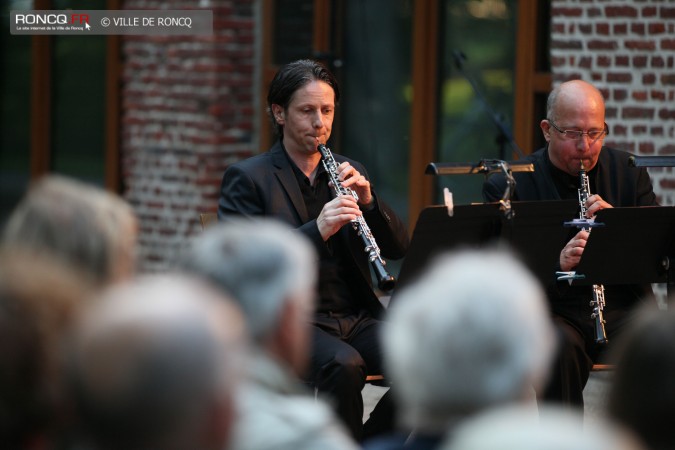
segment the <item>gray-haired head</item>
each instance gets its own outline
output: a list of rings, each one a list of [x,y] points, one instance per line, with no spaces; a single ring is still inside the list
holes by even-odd
[[[245,338],[245,324],[237,306],[205,282],[179,275],[155,275],[120,284],[103,292],[84,315],[69,347],[68,372],[72,395],[84,435],[96,448],[106,449],[123,448],[157,448],[168,449],[188,448],[199,443],[204,448],[223,448],[232,418],[234,392],[239,375],[237,368],[241,365]]]
[[[401,402],[403,425],[431,432],[443,431],[451,423],[488,406],[526,399],[531,387],[538,388],[546,378],[553,347],[553,330],[544,302],[544,293],[534,276],[509,252],[493,250],[476,250],[443,255],[435,260],[428,271],[413,284],[403,290],[389,309],[389,318],[383,330],[386,368]]]
[[[248,323],[248,328],[254,340],[260,343],[279,326],[280,315],[285,301],[300,301],[313,304],[304,307],[313,306],[315,285],[317,277],[317,261],[316,253],[308,239],[287,225],[270,218],[234,220],[212,226],[196,239],[181,264],[183,269],[206,277],[225,291],[240,304]]]

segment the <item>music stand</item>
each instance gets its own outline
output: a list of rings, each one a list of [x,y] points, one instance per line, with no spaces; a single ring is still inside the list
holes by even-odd
[[[624,207],[603,209],[596,214],[595,222],[604,223],[603,227],[593,228],[579,264],[576,269],[576,274],[583,274],[586,278],[573,280],[573,285],[603,284],[610,285],[654,283],[668,283],[670,290],[675,282],[673,265],[675,254],[675,207],[655,206],[651,207]]]
[[[472,205],[459,205],[454,207],[452,217],[448,215],[448,209],[444,206],[434,206],[426,208],[420,213],[414,230],[409,249],[401,267],[396,288],[392,294],[392,302],[398,290],[414,281],[435,257],[448,251],[460,249],[481,247],[499,242],[506,242],[543,283],[550,283],[554,278],[555,266],[562,248],[570,232],[563,227],[563,222],[574,216],[578,207],[578,202],[574,200],[566,201],[521,201],[513,202],[513,208],[517,213],[511,220],[505,218],[498,202]]]

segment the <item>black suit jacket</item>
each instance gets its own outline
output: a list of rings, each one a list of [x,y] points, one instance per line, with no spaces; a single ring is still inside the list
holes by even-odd
[[[614,207],[647,206],[657,205],[656,199],[648,173],[645,168],[633,168],[628,166],[629,153],[603,146],[597,165],[598,169],[595,179],[593,194],[598,194],[606,201]],[[517,172],[513,174],[516,181],[516,186],[512,201],[560,200],[548,167],[547,148],[543,148],[519,161],[532,163],[534,167],[534,172]],[[483,195],[486,201],[498,201],[503,195],[507,183],[503,176],[496,175],[490,177],[483,186]]]
[[[658,206],[648,173],[645,168],[634,168],[628,166],[629,153],[603,146],[598,160],[594,186],[591,187],[591,194],[598,194],[613,207]],[[589,301],[591,297],[590,286],[580,287],[570,287],[568,281],[556,282],[555,275],[556,268],[552,268],[550,283],[546,287],[553,312],[576,324],[587,333],[592,333]],[[534,172],[517,172],[513,174],[516,181],[516,185],[512,200],[529,201],[552,200],[560,200],[560,196],[553,181],[546,147],[520,160],[530,162],[534,165]],[[605,314],[609,332],[613,331],[615,325],[620,326],[626,313],[640,300],[651,293],[651,287],[639,285],[607,286]],[[483,196],[486,201],[497,201],[502,198],[506,184],[505,176],[496,173],[486,181],[483,187]],[[571,236],[579,230],[573,229]]]
[[[272,216],[296,228],[311,240],[320,255],[331,252],[330,248],[323,240],[317,227],[316,218],[309,216],[290,162],[285,154],[279,141],[269,151],[231,165],[226,171],[222,180],[218,211],[219,221],[234,216]],[[403,257],[409,243],[407,230],[394,211],[373,192],[375,207],[363,216],[385,258],[396,259]],[[358,238],[350,225],[345,225],[338,233],[340,241],[350,249],[351,265],[349,272],[355,275],[351,286],[363,302],[363,306],[375,317],[379,316],[383,309],[373,290],[368,259],[362,241]],[[368,179],[367,172],[361,163],[337,154],[333,154],[337,164],[347,161]]]

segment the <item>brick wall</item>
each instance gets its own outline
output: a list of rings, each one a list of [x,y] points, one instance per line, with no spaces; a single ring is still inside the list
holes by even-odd
[[[214,35],[210,37],[173,36],[169,37],[131,36],[124,37],[122,47],[123,68],[122,105],[122,174],[126,197],[133,205],[140,219],[140,263],[142,271],[152,272],[166,269],[189,242],[189,238],[200,231],[198,211],[215,211],[222,174],[229,163],[251,155],[257,147],[256,116],[253,105],[257,104],[255,21],[257,4],[255,0],[152,1],[146,0],[128,0],[123,2],[124,9],[192,9],[199,6],[214,10]]]
[[[610,1],[590,0],[553,0],[551,6],[551,58],[554,83],[576,78],[594,82],[605,94],[607,121],[611,131],[605,142],[607,145],[641,155],[675,155],[675,4],[669,1],[649,0],[614,0]],[[663,205],[675,205],[675,173],[672,168],[659,169],[649,168],[650,174],[660,201]]]

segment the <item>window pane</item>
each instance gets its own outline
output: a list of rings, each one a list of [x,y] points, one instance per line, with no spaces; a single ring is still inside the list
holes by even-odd
[[[28,183],[30,174],[30,103],[31,61],[31,36],[10,34],[9,23],[9,15],[11,10],[31,9],[32,2],[22,1],[9,1],[2,9],[2,22],[0,26],[0,52],[3,56],[3,63],[0,69],[0,96],[3,100],[0,112],[0,228],[23,193]]]
[[[343,132],[339,140],[341,147],[335,151],[354,158],[365,165],[376,190],[393,207],[404,222],[408,222],[408,155],[410,143],[411,77],[412,12],[414,3],[409,0],[370,0],[361,2],[347,2],[344,35],[344,63],[340,70],[341,86],[340,125]]]
[[[482,158],[498,158],[511,159],[512,148],[505,142],[503,152],[499,142],[500,132],[487,108],[476,94],[468,78],[473,81],[491,109],[499,116],[511,134],[515,56],[515,29],[517,13],[517,0],[444,0],[442,4],[442,18],[441,65],[439,109],[439,141],[437,162],[476,162]],[[454,202],[459,205],[482,200],[481,191],[483,177],[479,175],[455,175],[437,177],[437,202],[441,202],[442,187],[447,187],[453,192]],[[466,76],[462,75],[453,57],[455,51],[462,51],[467,56],[461,67]]]
[[[275,16],[273,54],[273,64],[280,65],[299,59],[309,58],[312,56],[313,22],[313,2],[309,2],[305,0],[277,0],[275,3]]]
[[[105,82],[106,36],[53,36],[52,93],[52,169],[57,172],[76,177],[103,186],[105,177]],[[97,1],[55,1],[55,9],[105,9],[105,0]]]
[[[412,87],[411,55],[413,2],[409,0],[369,0],[358,2],[346,2],[344,24],[344,61],[339,71],[342,98],[339,108],[339,126],[342,132],[337,140],[340,146],[335,151],[353,158],[363,163],[377,193],[391,205],[404,223],[408,223],[408,181]],[[398,276],[401,261],[388,261],[387,269],[394,277]]]

